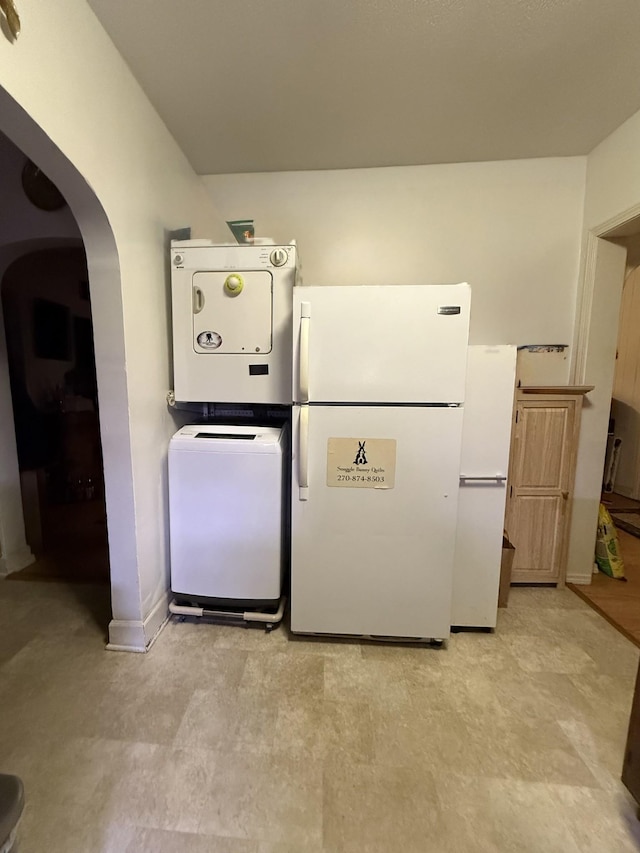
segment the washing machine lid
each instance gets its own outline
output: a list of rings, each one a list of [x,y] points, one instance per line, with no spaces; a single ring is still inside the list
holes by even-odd
[[[202,424],[198,425],[185,425],[171,438],[169,451],[187,451],[221,453],[282,453],[282,430],[278,428],[240,425]]]

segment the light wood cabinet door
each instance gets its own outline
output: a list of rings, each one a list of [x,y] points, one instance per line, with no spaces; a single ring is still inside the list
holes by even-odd
[[[558,583],[563,577],[571,496],[573,483],[581,398],[522,399],[520,394],[516,406],[509,482],[506,532],[515,548],[512,582]]]

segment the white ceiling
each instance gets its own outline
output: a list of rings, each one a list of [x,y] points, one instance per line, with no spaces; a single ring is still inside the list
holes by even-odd
[[[640,2],[636,0],[180,0],[89,0],[89,3],[196,170],[199,174],[423,164],[585,154],[640,107]]]

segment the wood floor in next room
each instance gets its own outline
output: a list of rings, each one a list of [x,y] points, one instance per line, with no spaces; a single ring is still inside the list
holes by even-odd
[[[617,526],[617,531],[621,553],[625,567],[626,582],[612,578],[601,572],[594,574],[590,585],[569,585],[571,589],[640,648],[640,539]],[[632,518],[636,517],[640,525],[640,502],[614,494],[603,495],[603,501],[616,522],[616,509]]]
[[[74,503],[49,504],[42,510],[42,548],[36,551],[36,561],[21,571],[9,575],[8,580],[64,581],[76,583],[109,584],[109,561],[107,541],[106,513],[104,499],[100,496],[93,500]]]
[[[639,650],[569,590],[515,588],[495,634],[459,633],[443,650],[295,639],[282,626],[273,633],[194,623],[169,622],[148,654],[115,653],[104,650],[108,589],[86,585],[32,582],[0,582],[0,769],[23,777],[28,804],[19,830],[20,853],[353,853],[638,853],[640,829],[635,806],[619,780]]]

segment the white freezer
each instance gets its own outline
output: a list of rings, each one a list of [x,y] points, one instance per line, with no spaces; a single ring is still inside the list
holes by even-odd
[[[516,346],[469,346],[467,385],[463,426],[455,558],[451,625],[463,627],[496,627],[497,608],[514,395],[516,364]]]
[[[460,451],[463,411],[460,407],[343,406],[294,406],[293,415],[291,623],[293,632],[440,639],[449,636]]]
[[[466,284],[451,285],[377,286],[306,286],[294,288],[293,329],[294,359],[293,402],[348,403],[459,403],[464,399],[471,288]]]
[[[170,526],[171,590],[177,598],[192,601],[216,599],[229,603],[241,602],[246,604],[276,602],[281,594],[283,563],[282,544],[283,530],[283,434],[280,429],[259,427],[216,425],[185,425],[170,441],[168,457]]]

